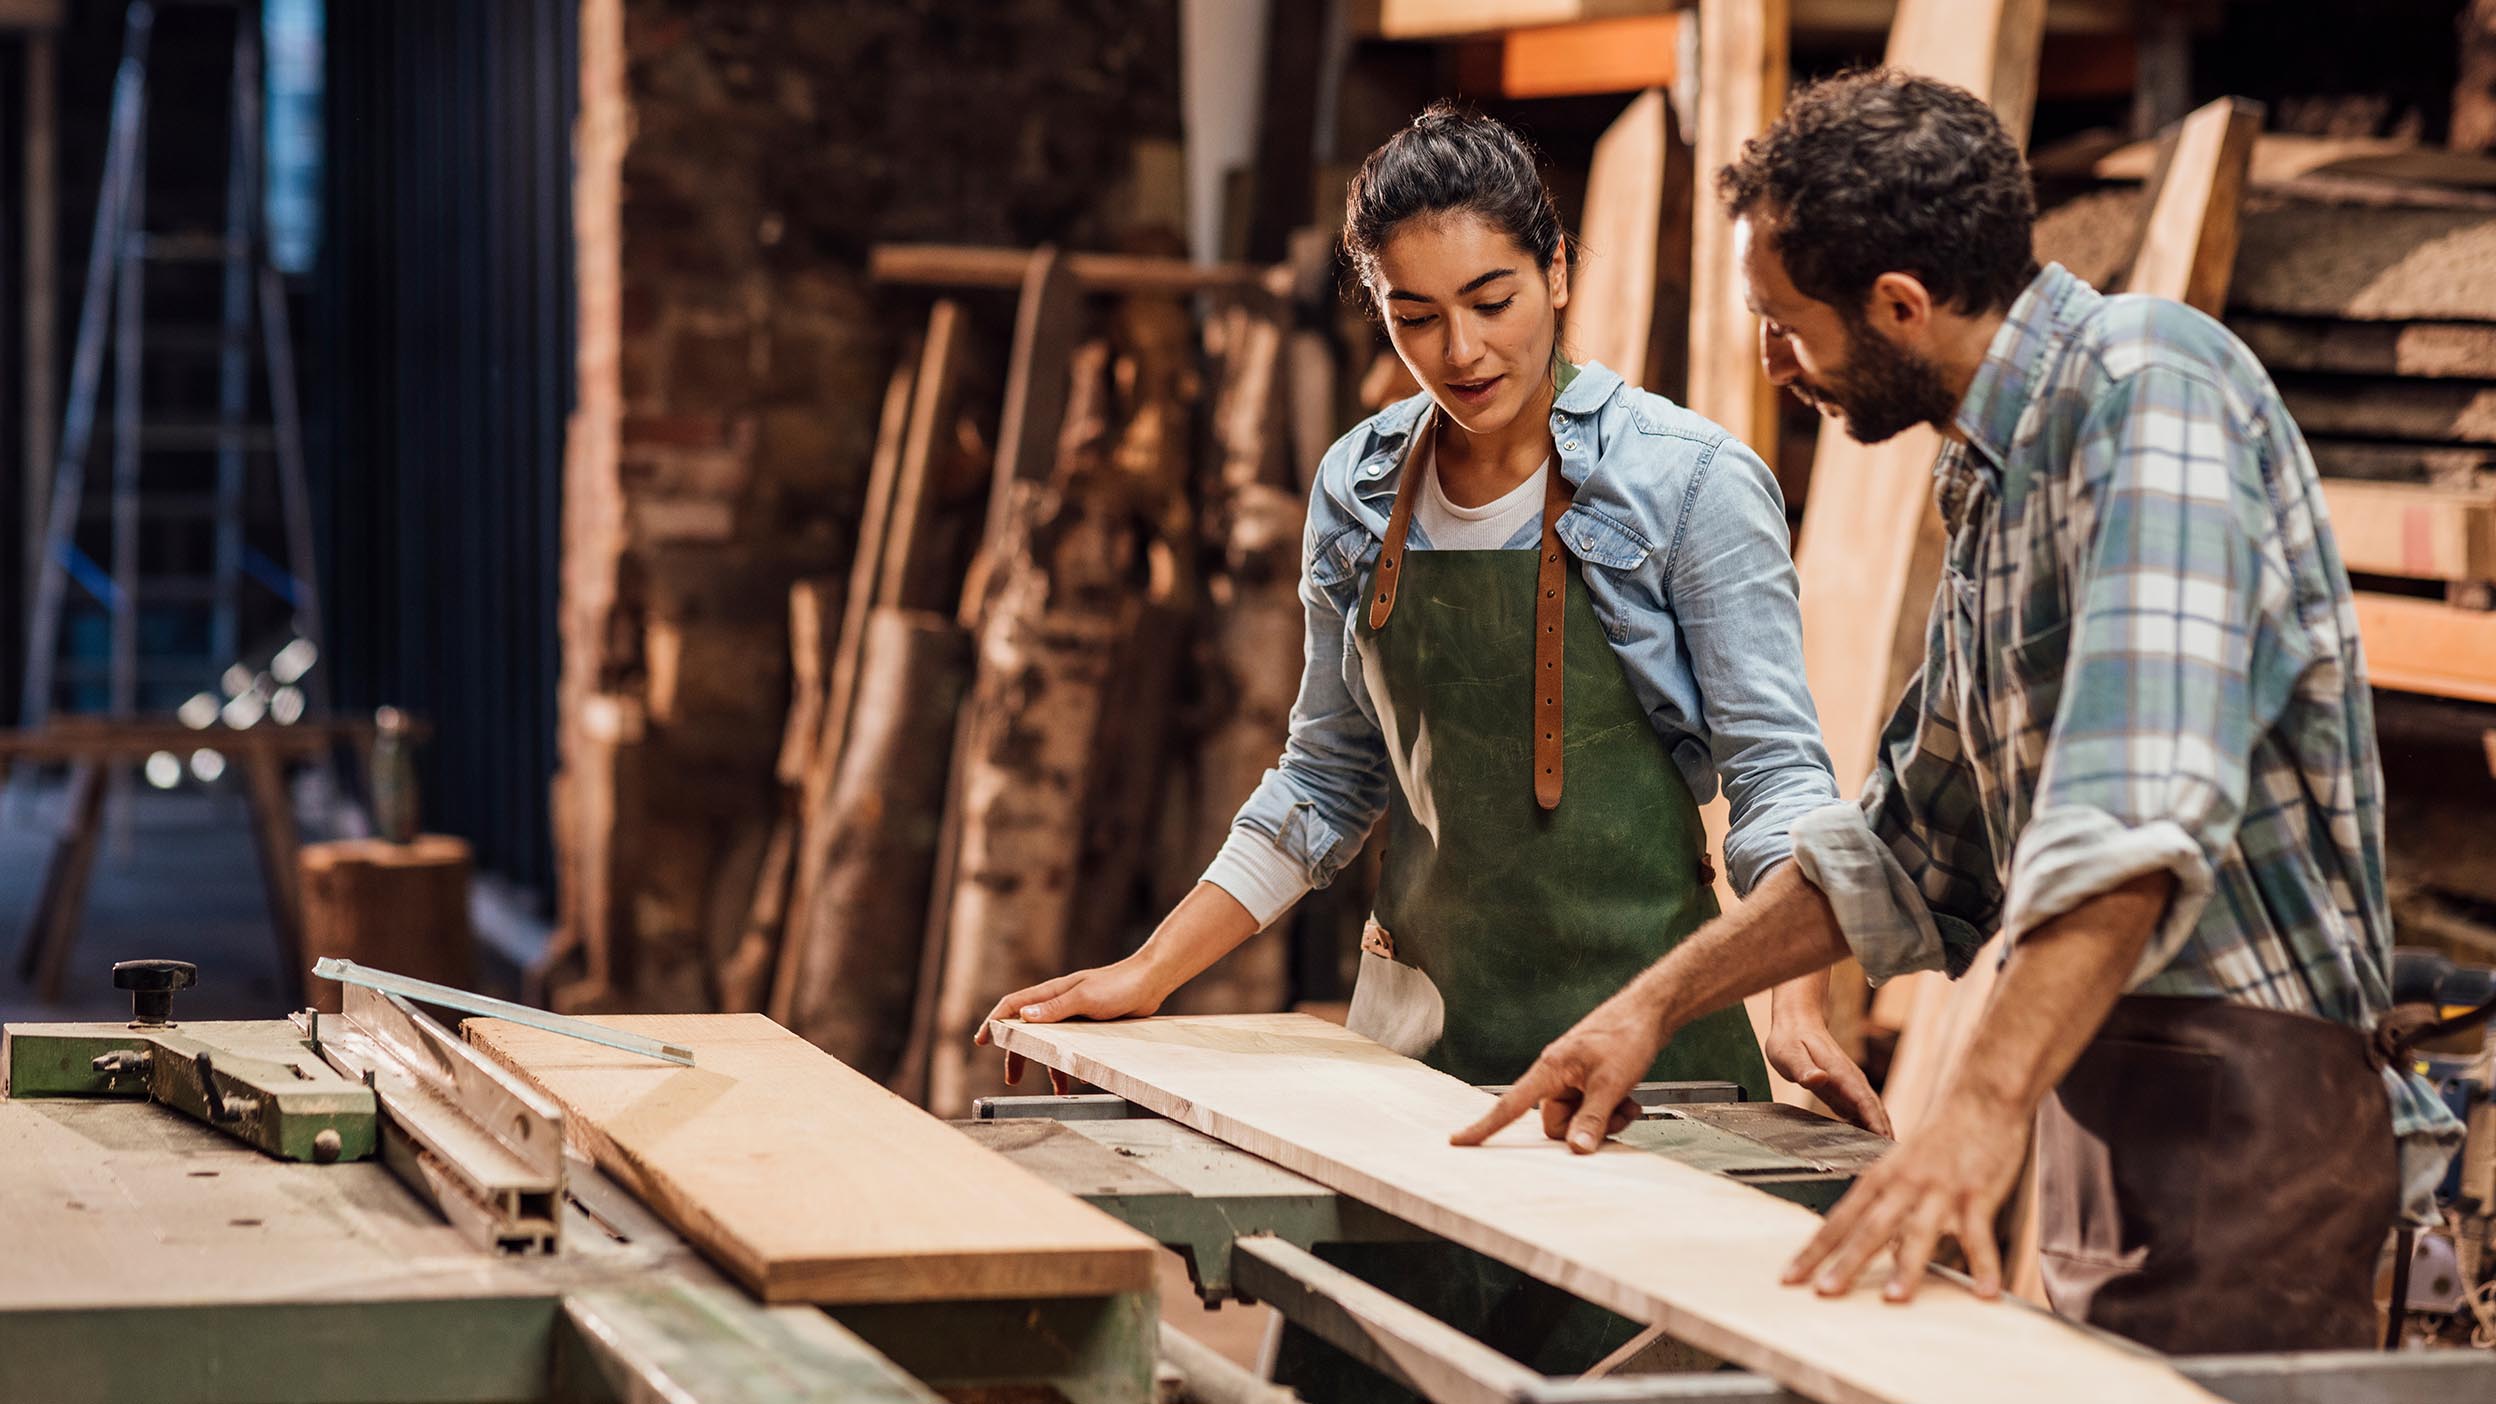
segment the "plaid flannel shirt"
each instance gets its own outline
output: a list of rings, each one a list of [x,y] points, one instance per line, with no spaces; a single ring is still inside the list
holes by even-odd
[[[2366,1032],[2388,1004],[2392,931],[2384,890],[2380,763],[2352,600],[2309,452],[2260,363],[2216,321],[2173,300],[2100,294],[2059,266],[2048,266],[2015,302],[1959,408],[1954,439],[1934,466],[1950,541],[1922,668],[1888,723],[1859,803],[1816,810],[1793,828],[1797,865],[1829,899],[1849,942],[1873,979],[1935,967],[1961,974],[1992,930],[2012,943],[2087,900],[2152,871],[2173,874],[2175,895],[2127,984],[2129,993],[2206,997],[2335,1019]],[[2408,1212],[2421,1213],[2460,1133],[2460,1125],[2421,1078],[2386,1069]]]

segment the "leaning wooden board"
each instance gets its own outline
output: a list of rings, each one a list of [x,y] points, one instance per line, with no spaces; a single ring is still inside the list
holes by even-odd
[[[2212,1399],[2153,1355],[2078,1330],[2024,1304],[1986,1301],[1935,1277],[1909,1305],[1882,1301],[1878,1278],[1834,1300],[1779,1283],[1780,1271],[1821,1222],[1811,1211],[1726,1179],[1617,1144],[1581,1158],[1522,1122],[1478,1149],[1450,1147],[1448,1135],[1486,1111],[1491,1096],[1311,1015],[1253,1015],[1149,1019],[1104,1024],[996,1025],[1003,1045],[1499,1259],[1830,1404],[1981,1404],[2116,1400],[2134,1404]]]
[[[570,1137],[608,1173],[765,1301],[829,1304],[1086,1296],[1143,1289],[1153,1281],[1155,1247],[1149,1240],[1012,1165],[758,1014],[617,1016],[595,1022],[692,1047],[696,1065],[684,1067],[499,1020],[468,1020],[467,1039],[562,1105]]]

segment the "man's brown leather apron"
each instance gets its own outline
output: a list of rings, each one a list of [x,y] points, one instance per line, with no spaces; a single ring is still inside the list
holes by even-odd
[[[2364,1036],[2337,1022],[2203,998],[2125,996],[2038,1114],[2041,1256],[2048,1295],[2056,1311],[2172,1354],[2370,1347],[2380,1336],[2373,1288],[2381,1250],[2396,1215],[2399,1190],[2388,1100]]]

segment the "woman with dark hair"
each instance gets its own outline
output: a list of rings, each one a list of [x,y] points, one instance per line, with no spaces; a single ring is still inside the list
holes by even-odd
[[[1360,284],[1423,393],[1385,409],[1338,440],[1320,465],[1304,542],[1307,663],[1287,742],[1201,882],[1133,956],[1008,995],[990,1015],[1036,1022],[1142,1015],[1337,873],[1385,812],[1389,842],[1349,1019],[1353,1029],[1473,1083],[1510,1081],[1550,1041],[1718,911],[1697,803],[1721,784],[1732,805],[1724,857],[1741,892],[1789,857],[1788,823],[1837,797],[1803,678],[1795,581],[1777,484],[1758,458],[1719,427],[1595,364],[1570,365],[1558,337],[1574,252],[1526,143],[1498,121],[1436,105],[1370,155],[1349,190],[1344,245]],[[1818,981],[1779,991],[1770,1053],[1781,1069],[1863,1124],[1887,1129],[1876,1097],[1827,1035]],[[1727,1079],[1767,1096],[1760,1047],[1741,1008],[1683,1029],[1645,1073],[1652,1080]],[[1583,1369],[1584,1331],[1552,1328],[1552,1312],[1506,1310],[1528,1363]],[[1487,1274],[1444,1274],[1437,1291],[1479,1298],[1435,1303],[1460,1322],[1485,1316],[1514,1284]],[[1571,1132],[1592,1141],[1621,1127],[1608,1099]]]

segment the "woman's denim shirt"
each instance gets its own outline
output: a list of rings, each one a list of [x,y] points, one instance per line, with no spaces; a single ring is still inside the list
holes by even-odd
[[[1590,362],[1561,389],[1550,417],[1559,466],[1576,491],[1556,533],[1579,562],[1592,601],[1633,689],[1699,803],[1723,791],[1731,803],[1724,861],[1736,891],[1746,893],[1790,852],[1790,822],[1836,799],[1835,782],[1805,681],[1795,572],[1779,488],[1763,461],[1719,426]],[[1351,635],[1362,584],[1379,554],[1407,443],[1430,400],[1420,394],[1381,411],[1334,443],[1320,464],[1306,525],[1301,589],[1307,620],[1306,665],[1283,754],[1239,813],[1234,826],[1265,836],[1321,887],[1357,852],[1386,804],[1391,768]]]

